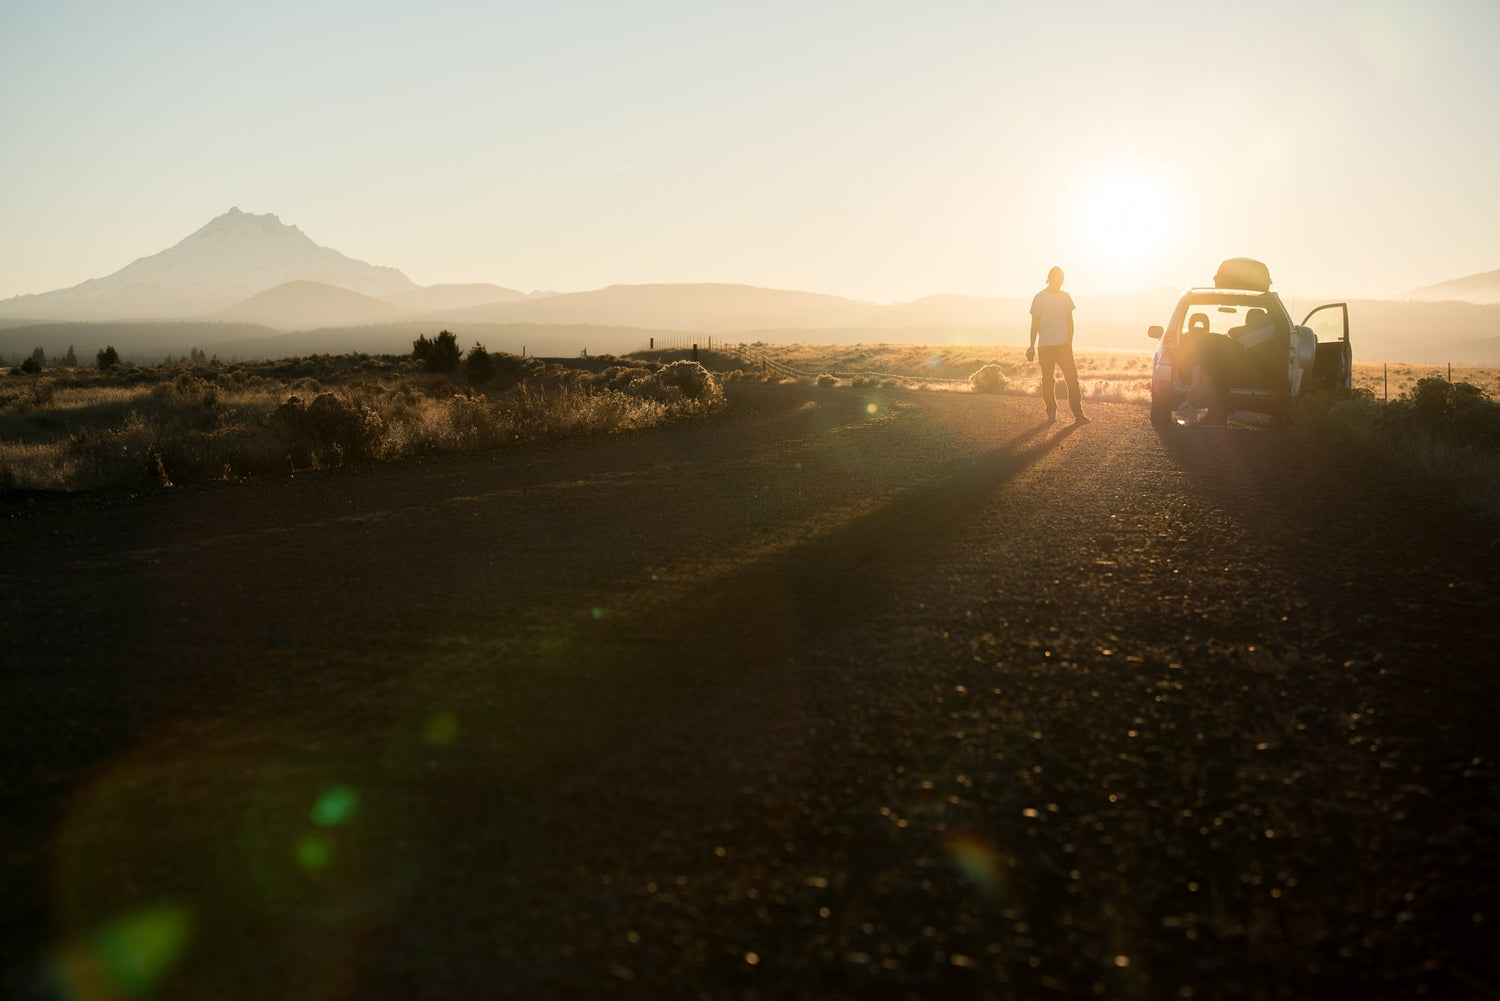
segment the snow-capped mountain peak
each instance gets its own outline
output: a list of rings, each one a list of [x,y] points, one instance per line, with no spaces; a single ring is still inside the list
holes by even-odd
[[[63,290],[9,300],[5,312],[21,315],[50,315],[162,317],[197,315],[227,307],[259,293],[291,281],[317,282],[377,297],[410,292],[420,287],[395,268],[375,266],[316,244],[296,226],[285,224],[274,214],[252,214],[233,207],[168,249],[140,259],[110,275]]]
[[[318,246],[296,226],[282,223],[275,214],[249,214],[235,207],[214,219],[168,250],[139,260],[99,282],[111,286],[141,283],[222,287],[235,301],[290,281],[315,281],[375,296],[408,291],[417,286],[395,268],[374,266],[348,257],[332,249]]]

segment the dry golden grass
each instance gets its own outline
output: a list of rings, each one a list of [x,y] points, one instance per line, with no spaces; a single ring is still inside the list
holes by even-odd
[[[1361,362],[1355,361],[1353,379],[1355,388],[1368,389],[1377,400],[1389,399],[1394,400],[1411,391],[1420,379],[1435,376],[1449,377],[1449,365],[1423,365],[1404,363]],[[1482,389],[1493,398],[1500,398],[1500,368],[1488,367],[1451,366],[1452,382],[1466,382]]]
[[[842,384],[892,381],[919,388],[970,391],[970,376],[987,365],[996,365],[1007,382],[1004,392],[1038,394],[1038,366],[1026,361],[1024,348],[988,345],[919,346],[907,345],[753,345],[742,348],[747,370],[753,373],[763,357],[784,377],[814,381],[820,376],[831,376]],[[1080,382],[1086,399],[1145,402],[1149,397],[1150,353],[1101,351],[1077,354]]]
[[[1352,394],[1310,397],[1298,410],[1298,424],[1304,431],[1329,437],[1359,451],[1395,474],[1439,483],[1461,502],[1500,517],[1500,444],[1490,429],[1500,422],[1492,413],[1500,404],[1483,403],[1459,417],[1430,421],[1412,419],[1421,379],[1450,378],[1449,367],[1355,361]],[[748,375],[770,370],[770,377],[809,382],[828,380],[855,387],[884,381],[920,388],[972,391],[969,378],[988,365],[996,365],[1005,379],[1001,392],[1029,395],[1039,394],[1039,369],[1025,360],[1022,347],[871,345],[842,346],[758,344],[745,346],[739,360]],[[1076,354],[1082,388],[1087,399],[1148,404],[1151,352],[1084,352]],[[1491,400],[1500,397],[1500,368],[1453,366],[1451,383],[1473,385]]]
[[[825,373],[840,377],[846,384],[854,378],[873,375],[936,388],[968,390],[968,377],[987,364],[997,364],[1006,377],[1009,392],[1032,394],[1038,393],[1038,368],[1025,360],[1024,348],[988,345],[921,346],[886,344],[860,345],[788,345],[752,344],[742,349],[747,360],[765,357],[809,380]],[[1149,399],[1150,351],[1076,351],[1081,385],[1087,398],[1146,403]],[[1448,375],[1449,367],[1355,361],[1353,386],[1371,391],[1376,399],[1393,399],[1411,390],[1422,377]],[[1453,366],[1451,379],[1476,385],[1493,397],[1500,397],[1500,368]]]
[[[494,449],[522,440],[640,428],[713,409],[723,397],[716,383],[701,397],[673,379],[703,370],[668,351],[592,372],[497,355],[510,381],[476,388],[453,376],[423,372],[412,359],[337,356],[235,365],[174,365],[100,372],[94,369],[49,369],[38,375],[0,375],[0,490],[71,490],[159,485],[441,452]],[[857,345],[750,345],[735,351],[706,352],[703,361],[741,377],[860,387],[886,384],[969,393],[971,375],[991,365],[992,391],[1035,396],[1039,372],[1020,347]],[[1500,465],[1487,438],[1467,430],[1463,436],[1398,420],[1408,407],[1396,404],[1425,378],[1448,375],[1447,367],[1355,362],[1356,398],[1307,422],[1403,469],[1456,483],[1466,495],[1499,497]],[[1090,400],[1145,403],[1149,397],[1150,353],[1097,351],[1077,355],[1084,394]],[[1454,367],[1451,379],[1500,397],[1500,369]],[[320,396],[328,405],[313,413]]]
[[[500,381],[474,387],[462,377],[425,372],[412,359],[338,356],[231,365],[167,365],[141,369],[49,369],[40,375],[0,375],[0,490],[83,490],[237,478],[243,475],[445,452],[489,450],[520,441],[642,428],[713,410],[723,399],[721,387],[700,366],[627,363],[593,372],[500,355],[506,374]]]

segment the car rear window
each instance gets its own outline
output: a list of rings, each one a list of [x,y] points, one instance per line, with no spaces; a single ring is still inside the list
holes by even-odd
[[[1215,334],[1228,334],[1235,328],[1245,325],[1251,309],[1259,309],[1265,312],[1276,322],[1278,315],[1274,309],[1269,309],[1260,301],[1241,298],[1233,301],[1205,302],[1190,301],[1182,316],[1180,334],[1184,334],[1194,327],[1195,320],[1200,326],[1206,324],[1208,331]]]

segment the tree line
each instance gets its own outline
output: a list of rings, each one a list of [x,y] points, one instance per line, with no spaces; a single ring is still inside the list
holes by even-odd
[[[48,367],[77,368],[80,364],[74,345],[70,345],[61,359],[49,359],[44,349],[38,345],[31,354],[12,370],[13,374],[36,374]],[[94,365],[102,371],[118,367],[122,361],[115,346],[107,345],[96,352]],[[199,364],[208,364],[211,360],[208,353],[194,346],[187,355],[181,356],[180,363]],[[168,355],[166,363],[171,364],[174,360]]]

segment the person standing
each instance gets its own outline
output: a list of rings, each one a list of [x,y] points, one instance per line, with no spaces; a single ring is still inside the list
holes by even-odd
[[[1073,311],[1075,307],[1070,295],[1062,290],[1064,275],[1060,267],[1052,267],[1047,276],[1047,287],[1034,297],[1031,307],[1030,342],[1026,354],[1027,361],[1038,360],[1042,372],[1041,391],[1049,422],[1056,421],[1055,369],[1060,369],[1066,384],[1069,405],[1076,424],[1090,423],[1081,406],[1081,394],[1072,347],[1074,332]]]

